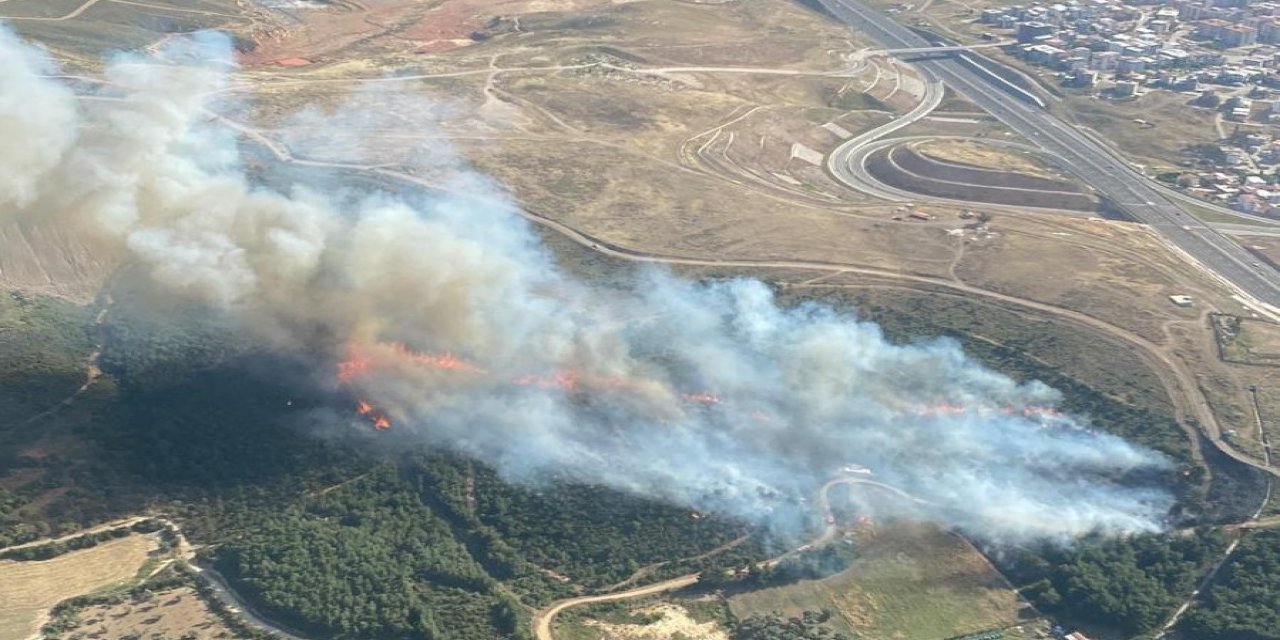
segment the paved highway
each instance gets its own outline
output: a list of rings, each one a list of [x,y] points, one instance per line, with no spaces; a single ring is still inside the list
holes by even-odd
[[[868,140],[863,138],[869,134],[876,134],[879,129],[842,143],[829,154],[827,162],[829,169],[836,178],[851,188],[886,201],[910,203],[930,202],[965,207],[979,207],[984,210],[1001,211],[1041,211],[1076,217],[1096,217],[1096,213],[1092,212],[968,201],[932,196],[895,187],[882,182],[870,173],[867,167],[868,157],[882,149],[909,142],[952,139],[961,140],[979,140],[985,144],[1026,151],[1041,151],[1027,145],[1001,140],[960,136],[926,135],[878,139],[878,135]],[[1209,226],[1218,232],[1230,236],[1253,236],[1280,237],[1280,225],[1269,220],[1253,221],[1244,214],[1234,213],[1250,223],[1213,222]]]
[[[1077,176],[1112,201],[1112,205],[1153,228],[1174,245],[1244,293],[1274,307],[1280,307],[1280,273],[1258,261],[1244,249],[1166,198],[1163,193],[1129,165],[1086,135],[1048,112],[1017,97],[990,74],[977,71],[954,58],[919,60],[912,64],[924,73],[943,82],[1043,149],[1062,158]],[[927,47],[932,44],[903,25],[855,0],[821,0],[822,4],[835,16],[889,48],[905,49]]]

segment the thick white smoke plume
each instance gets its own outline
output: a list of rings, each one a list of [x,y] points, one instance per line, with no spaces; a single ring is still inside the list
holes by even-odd
[[[177,41],[152,59],[123,58],[109,65],[100,92],[80,100],[56,78],[43,53],[0,30],[0,215],[58,218],[129,254],[159,285],[200,298],[248,321],[287,348],[335,353],[335,383],[368,399],[367,413],[390,420],[393,429],[479,457],[515,478],[536,478],[550,472],[754,520],[784,519],[811,509],[802,502],[847,465],[871,467],[877,480],[915,495],[921,516],[1001,540],[1063,539],[1093,531],[1124,532],[1153,529],[1171,501],[1164,493],[1123,487],[1112,480],[1137,469],[1161,467],[1160,457],[1054,412],[1058,393],[1039,383],[1021,384],[972,362],[953,341],[891,345],[876,326],[816,305],[780,309],[766,285],[750,280],[695,284],[659,271],[643,271],[628,291],[598,288],[565,275],[498,187],[471,173],[446,186],[454,195],[414,204],[375,194],[361,199],[328,197],[319,185],[299,185],[287,193],[252,187],[241,169],[234,138],[205,111],[205,100],[225,84],[234,68],[226,38],[206,33]]]

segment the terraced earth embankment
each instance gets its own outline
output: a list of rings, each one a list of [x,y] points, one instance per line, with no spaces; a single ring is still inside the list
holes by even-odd
[[[996,170],[935,158],[908,143],[876,151],[867,157],[867,170],[876,179],[897,189],[934,197],[996,204],[1082,211],[1098,211],[1101,201],[1072,182],[1002,170]]]

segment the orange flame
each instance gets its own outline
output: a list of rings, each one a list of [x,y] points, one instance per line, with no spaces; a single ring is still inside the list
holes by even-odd
[[[414,351],[402,343],[391,343],[386,345],[397,361],[435,369],[480,373],[484,370],[449,353],[431,353]],[[367,352],[353,345],[348,350],[348,359],[337,363],[337,380],[342,383],[349,383],[370,373],[373,368],[373,359]]]
[[[577,392],[586,389],[635,389],[643,386],[636,380],[624,377],[596,377],[566,368],[545,373],[530,373],[507,379],[508,384]],[[434,353],[417,351],[400,342],[378,343],[374,348],[385,357],[390,354],[392,360],[432,369],[479,374],[487,374],[487,370],[448,352]],[[337,364],[337,380],[346,385],[370,373],[374,367],[374,360],[370,352],[353,345],[348,349],[348,358]],[[963,405],[942,400],[930,405],[920,405],[914,408],[915,414],[927,416],[964,414],[971,409]],[[1058,418],[1061,414],[1053,408],[1032,406],[1017,408],[1006,406],[1000,412],[1011,415],[1019,413],[1028,418]],[[370,418],[377,430],[390,428],[391,420],[363,398],[357,405],[357,414]],[[705,391],[678,394],[683,401],[708,405],[720,405],[725,403],[718,395]],[[772,416],[754,409],[749,415],[760,422],[773,422]]]
[[[347,383],[368,373],[371,367],[371,362],[366,358],[361,357],[355,354],[353,349],[353,355],[347,360],[338,363],[337,376],[338,380],[343,383]]]
[[[390,419],[384,414],[380,412],[367,400],[363,399],[358,399],[356,410],[357,414],[370,420],[375,429],[382,430],[390,429],[391,424]]]
[[[449,352],[437,354],[415,351],[398,342],[390,345],[395,354],[406,361],[432,368],[479,373],[484,373],[483,369],[461,359]]]

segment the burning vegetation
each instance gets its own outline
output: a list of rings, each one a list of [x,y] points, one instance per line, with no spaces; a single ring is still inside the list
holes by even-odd
[[[246,178],[235,139],[209,116],[205,101],[233,82],[234,58],[228,39],[210,32],[168,39],[155,54],[110,62],[95,100],[81,100],[43,53],[0,30],[0,95],[23,95],[23,100],[0,103],[0,134],[8,145],[0,160],[0,215],[23,219],[56,216],[66,229],[124,255],[155,287],[213,306],[281,352],[345,354],[332,373],[361,420],[494,465],[507,479],[535,481],[554,474],[703,510],[790,528],[805,521],[801,502],[851,458],[872,466],[885,481],[948,508],[922,516],[984,536],[1021,541],[1157,529],[1172,500],[1165,490],[1119,483],[1137,469],[1166,467],[1160,455],[1091,428],[1086,419],[1053,413],[1061,394],[1043,383],[1018,381],[983,367],[949,339],[895,344],[874,324],[821,305],[780,306],[768,285],[750,278],[695,283],[658,269],[640,269],[615,289],[580,280],[561,268],[502,189],[439,146],[420,149],[422,162],[442,169],[441,188],[427,195],[355,194],[316,171],[279,176],[290,188],[276,191]],[[312,125],[321,132],[378,117],[379,88],[371,85]]]

